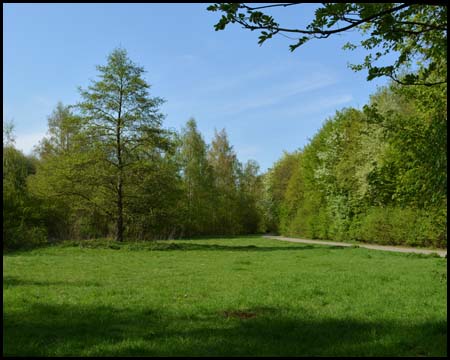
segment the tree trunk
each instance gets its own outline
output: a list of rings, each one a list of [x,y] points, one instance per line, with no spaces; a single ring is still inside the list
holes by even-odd
[[[116,240],[119,242],[123,242],[123,203],[122,184],[122,180],[121,175],[119,175],[117,199],[117,209],[118,213],[116,233]]]
[[[119,95],[119,105],[117,121],[116,130],[116,146],[118,165],[118,170],[117,195],[117,222],[116,241],[123,242],[123,184],[123,176],[122,153],[121,134],[122,120],[121,116],[122,112],[122,99],[123,93],[122,86],[122,78],[121,81]]]

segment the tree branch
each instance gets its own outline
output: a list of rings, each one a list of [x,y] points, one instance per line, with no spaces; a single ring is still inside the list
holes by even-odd
[[[405,85],[409,86],[413,85],[414,86],[425,86],[429,87],[442,84],[447,84],[447,79],[444,81],[435,82],[431,83],[427,82],[418,82],[410,83],[402,81],[397,78],[392,74],[386,74],[387,76],[397,83],[401,85]]]
[[[106,210],[99,205],[94,201],[85,195],[74,191],[67,191],[62,192],[59,192],[48,196],[77,196],[82,198],[92,204],[102,212],[108,216],[113,217],[114,217],[114,214]]]
[[[397,11],[408,7],[412,4],[403,4],[396,7],[390,8],[392,9],[387,9],[371,16],[353,22],[349,25],[342,28],[331,30],[321,30],[317,29],[313,30],[309,30],[293,29],[283,28],[276,26],[259,26],[251,25],[246,22],[235,16],[232,18],[237,22],[250,30],[269,30],[273,32],[281,32],[279,31],[287,32],[304,34],[308,35],[312,35],[316,37],[318,35],[322,38],[326,38],[333,34],[337,33],[344,32],[364,23],[368,22],[377,18]]]
[[[298,5],[303,3],[286,3],[284,4],[278,4],[268,5],[264,6],[256,7],[253,8],[243,4],[242,7],[247,9],[248,10],[252,11],[255,10],[263,9],[265,8],[278,7],[282,6],[285,7],[293,5]]]
[[[396,23],[398,24],[405,25],[418,25],[423,27],[427,27],[430,30],[438,30],[447,31],[447,23],[440,25],[430,24],[418,22],[406,21],[400,21]]]

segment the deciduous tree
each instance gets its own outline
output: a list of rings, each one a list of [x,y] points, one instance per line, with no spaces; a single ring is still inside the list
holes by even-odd
[[[124,49],[116,49],[108,57],[107,65],[97,67],[99,74],[99,80],[93,82],[86,90],[80,89],[82,100],[77,106],[81,111],[84,121],[84,128],[98,155],[97,160],[101,162],[101,167],[105,173],[105,181],[109,183],[106,188],[115,199],[115,206],[114,217],[116,221],[116,237],[117,241],[123,241],[124,225],[124,209],[127,199],[128,174],[136,172],[150,160],[157,149],[163,151],[169,147],[168,139],[165,135],[165,131],[161,128],[163,116],[158,109],[164,100],[157,97],[150,97],[149,92],[150,86],[143,78],[144,69],[131,61]]]
[[[368,69],[368,80],[382,76],[387,76],[399,83],[408,85],[412,84],[431,85],[447,83],[447,2],[421,3],[324,3],[316,9],[314,18],[304,27],[287,27],[276,21],[274,17],[267,12],[276,7],[282,7],[289,11],[295,6],[301,6],[303,3],[282,3],[257,6],[243,3],[220,3],[208,6],[209,11],[219,11],[223,14],[215,26],[215,30],[223,30],[231,23],[236,23],[247,29],[260,31],[259,45],[278,34],[291,38],[294,42],[290,47],[291,52],[313,39],[323,39],[352,30],[358,30],[366,35],[359,45],[368,52],[362,64],[350,65],[353,70]],[[393,64],[386,65],[378,65],[378,60],[395,51],[399,55]],[[348,43],[343,48],[356,49],[356,45]]]

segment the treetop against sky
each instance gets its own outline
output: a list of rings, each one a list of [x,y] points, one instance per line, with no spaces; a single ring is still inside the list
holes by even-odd
[[[104,64],[109,53],[119,46],[126,49],[131,59],[146,70],[144,77],[151,86],[150,94],[167,100],[160,110],[167,115],[163,125],[179,131],[190,117],[194,117],[207,143],[213,138],[215,129],[225,128],[240,160],[256,159],[264,172],[279,157],[283,150],[292,151],[306,144],[327,118],[343,107],[363,107],[377,86],[387,84],[387,77],[367,82],[365,73],[352,71],[347,64],[362,62],[365,54],[362,50],[346,51],[341,48],[347,42],[358,42],[361,38],[358,32],[351,32],[322,41],[308,43],[292,53],[288,50],[292,40],[278,36],[258,47],[258,34],[235,26],[216,32],[214,26],[218,20],[218,14],[206,10],[208,4],[3,4],[4,49],[3,120],[14,120],[17,147],[28,153],[46,133],[47,119],[58,102],[73,104],[80,101],[77,86],[86,87],[96,75],[96,65]],[[318,4],[308,4],[300,9],[274,9],[273,13],[287,25],[310,20]],[[386,61],[393,59],[388,55]]]

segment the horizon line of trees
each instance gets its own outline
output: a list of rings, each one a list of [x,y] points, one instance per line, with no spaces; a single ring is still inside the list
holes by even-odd
[[[252,234],[264,231],[261,202],[263,185],[257,162],[253,159],[241,164],[229,142],[226,130],[216,131],[211,143],[207,144],[198,130],[196,120],[191,117],[179,133],[171,132],[168,138],[171,149],[165,153],[153,153],[139,173],[128,173],[123,179],[123,239],[117,239],[117,208],[112,195],[114,190],[106,191],[114,178],[108,173],[107,160],[102,161],[98,149],[92,148],[75,124],[80,120],[68,107],[59,102],[49,118],[49,131],[30,155],[25,155],[13,145],[12,123],[5,124],[8,129],[6,137],[4,132],[3,159],[3,249],[12,249],[72,239],[113,238],[119,241],[126,239],[140,240],[169,239],[211,235],[225,235]]]
[[[26,157],[14,147],[10,129],[4,132],[3,183],[4,196],[3,239],[4,248],[14,248],[26,243],[39,243],[63,239],[79,239],[97,237],[114,237],[118,242],[127,239],[158,239],[188,237],[198,235],[230,235],[260,232],[261,212],[258,201],[261,187],[258,164],[253,160],[243,164],[239,162],[224,129],[216,133],[210,145],[206,144],[198,130],[194,119],[190,119],[180,134],[162,127],[164,116],[159,109],[164,99],[149,96],[150,85],[142,78],[144,70],[129,59],[125,50],[120,48],[114,50],[108,57],[106,66],[97,66],[98,78],[86,89],[79,89],[81,99],[79,103],[67,106],[59,103],[48,119],[48,134],[37,147],[35,157]]]
[[[447,181],[447,85],[443,84],[430,87],[391,85],[380,89],[362,110],[347,108],[336,112],[303,149],[285,154],[265,174],[260,174],[257,161],[239,162],[224,129],[216,133],[211,144],[207,144],[198,130],[194,119],[190,119],[180,133],[163,128],[164,117],[158,109],[165,100],[149,95],[150,86],[142,77],[144,69],[131,61],[124,49],[116,49],[110,54],[106,65],[97,67],[100,76],[86,89],[80,89],[81,102],[71,105],[58,104],[48,119],[48,134],[36,147],[35,156],[26,156],[15,148],[11,124],[3,123],[3,249],[11,249],[68,239],[110,237],[119,241],[181,238],[211,235],[235,235],[268,232],[322,239],[355,240],[380,243],[446,247]]]

